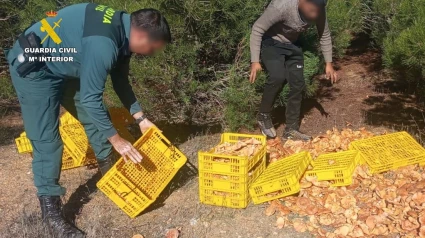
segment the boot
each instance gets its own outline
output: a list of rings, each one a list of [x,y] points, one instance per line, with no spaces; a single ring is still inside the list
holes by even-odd
[[[49,228],[52,232],[54,237],[65,238],[84,238],[85,234],[65,220],[63,216],[61,211],[62,207],[61,200],[59,196],[40,196],[39,199],[42,213],[42,217],[43,221]]]
[[[116,160],[114,155],[113,153],[106,158],[107,159],[102,160],[98,160],[98,166],[101,173],[102,177],[113,167],[116,162]]]
[[[287,131],[286,130],[283,136],[284,139],[299,140],[304,141],[308,141],[312,139],[312,137],[301,132],[297,130],[291,129]]]
[[[259,113],[257,117],[257,120],[260,127],[262,133],[269,139],[275,138],[277,134],[276,135],[276,131],[273,125],[270,113]]]

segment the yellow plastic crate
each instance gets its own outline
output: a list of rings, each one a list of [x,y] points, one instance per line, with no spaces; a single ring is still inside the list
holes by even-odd
[[[181,167],[186,163],[187,159],[179,150],[168,141],[157,128],[151,128],[133,145],[142,155],[144,160],[139,164],[135,164],[131,162],[125,162],[122,157],[107,174],[97,183],[97,187],[131,218],[134,218],[155,201],[155,200],[172,179]]]
[[[16,138],[15,141],[17,148],[19,153],[30,153],[33,151],[32,146],[30,140],[26,137],[26,133],[24,132],[20,134],[20,137]]]
[[[425,149],[411,136],[406,132],[399,132],[386,135],[373,137],[368,139],[360,140],[351,142],[350,149],[360,151],[361,159],[368,164],[371,173],[379,173],[405,166],[415,164],[425,164]]]
[[[280,186],[281,189],[276,190],[272,192],[268,192],[263,194],[252,195],[251,191],[250,189],[250,193],[253,203],[255,204],[259,204],[270,201],[278,199],[292,195],[296,194],[301,191],[300,190],[300,186],[299,182],[292,184],[287,184],[283,182]]]
[[[302,152],[282,159],[269,165],[269,166],[251,186],[249,192],[255,205],[258,204],[275,199],[298,193],[300,188],[299,181],[310,163],[312,159],[310,154],[307,152]]]
[[[242,175],[222,174],[207,172],[199,171],[199,183],[200,189],[206,188],[220,191],[225,190],[237,192],[242,192],[246,193],[248,190],[250,184],[265,170],[266,166],[266,162],[264,158],[257,163],[246,175]]]
[[[71,153],[66,145],[64,145],[62,160],[62,170],[65,170],[77,167],[81,165],[77,165],[74,160]],[[32,148],[29,140],[26,136],[26,132],[22,133],[21,133],[20,137],[16,139],[16,141],[18,148],[19,153],[30,153],[32,152]],[[93,153],[93,156],[89,157],[87,157],[84,161],[84,165],[87,165],[96,163],[96,160]]]
[[[344,178],[350,178],[359,162],[360,158],[360,155],[358,151],[350,150],[336,153],[332,153],[321,155],[316,159],[312,163],[314,169],[305,172],[306,176],[317,177],[318,181],[334,180]]]
[[[90,145],[89,144],[87,136],[82,125],[80,124],[68,124],[60,127],[60,131],[62,139],[65,145],[69,148],[70,152],[74,157],[75,165],[80,166],[84,164],[85,158],[93,155],[94,153]]]
[[[250,200],[248,192],[242,193],[237,193],[233,191],[220,191],[208,189],[200,189],[200,193],[199,195],[201,203],[210,205],[226,207],[233,208],[245,208],[249,205]]]
[[[79,124],[80,122],[73,116],[68,112],[63,113],[60,117],[60,124],[61,126],[71,124]]]
[[[79,165],[76,165],[76,164],[73,157],[72,156],[68,148],[64,145],[63,151],[62,162],[62,170],[73,169],[71,168],[79,167]]]
[[[95,154],[92,154],[85,158],[83,163],[82,165],[78,165],[72,155],[70,151],[66,145],[64,145],[64,148],[62,160],[62,170],[66,170],[89,165],[98,163],[97,162],[97,161],[94,155]]]
[[[116,126],[121,127],[127,126],[131,124],[135,121],[131,114],[124,108],[109,108],[109,113],[111,118],[111,122]],[[61,126],[65,125],[74,124],[80,124],[80,122],[73,116],[70,113],[66,111],[60,117],[60,122]]]
[[[221,144],[226,142],[235,143],[241,140],[247,139],[254,138],[258,140],[262,143],[263,147],[255,155],[251,157],[243,156],[235,156],[215,154],[213,149],[208,152],[198,152],[198,158],[199,170],[205,172],[209,172],[222,174],[245,175],[261,160],[265,158],[266,154],[266,137],[262,135],[250,135],[242,134],[226,133],[222,133],[220,145]]]
[[[15,140],[18,150],[19,153],[31,153],[32,151],[33,150],[30,142],[26,135],[26,132],[24,132],[19,135],[21,136],[15,139]],[[60,117],[60,121],[61,125],[79,123],[70,113],[66,112]]]

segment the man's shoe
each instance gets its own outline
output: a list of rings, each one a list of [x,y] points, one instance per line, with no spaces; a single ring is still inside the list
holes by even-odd
[[[285,132],[283,136],[284,139],[299,140],[304,141],[308,141],[312,139],[312,137],[301,132],[297,130],[290,130]]]
[[[266,138],[274,138],[277,136],[276,131],[273,125],[270,113],[259,113],[257,117],[257,120],[261,130],[262,134],[268,137]]]
[[[42,214],[42,218],[43,222],[47,225],[52,232],[54,237],[65,238],[84,238],[85,234],[81,231],[68,222],[64,218],[61,210],[62,206],[61,200],[59,196],[41,196],[39,198]]]
[[[107,159],[102,160],[98,160],[98,166],[102,176],[103,176],[113,167],[116,162],[115,156],[113,153],[106,158]]]

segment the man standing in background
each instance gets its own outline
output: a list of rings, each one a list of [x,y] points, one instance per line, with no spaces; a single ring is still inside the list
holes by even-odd
[[[326,0],[272,0],[268,7],[262,15],[255,23],[252,29],[250,42],[251,56],[251,67],[250,82],[254,84],[256,77],[256,73],[262,69],[260,62],[260,57],[268,73],[268,79],[265,85],[261,103],[257,120],[263,134],[270,138],[275,138],[277,135],[271,119],[271,113],[276,98],[283,88],[285,81],[289,83],[289,92],[286,107],[286,127],[283,135],[284,139],[302,140],[306,141],[311,139],[311,137],[299,131],[300,121],[300,112],[302,99],[305,88],[303,51],[296,43],[301,33],[306,31],[312,24],[316,24],[319,35],[321,48],[326,64],[326,77],[335,83],[339,78],[332,65],[332,41],[326,15]]]

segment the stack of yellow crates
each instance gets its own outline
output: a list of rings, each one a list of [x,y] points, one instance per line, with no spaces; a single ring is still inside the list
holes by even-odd
[[[65,170],[88,165],[95,164],[96,160],[94,153],[89,143],[83,125],[69,113],[66,112],[60,116],[60,125],[59,130],[64,143],[64,147],[62,161],[62,170]],[[134,120],[127,110],[123,108],[110,108],[109,111],[113,125],[117,128],[118,133],[124,138],[132,143],[136,140],[134,138],[127,130],[126,126],[130,125]],[[32,146],[24,131],[15,141],[19,153],[32,153]]]
[[[234,208],[246,208],[250,201],[249,187],[254,180],[265,170],[266,164],[266,136],[225,133],[221,135],[221,144],[226,142],[235,143],[248,139],[253,138],[261,142],[261,149],[251,157],[245,156],[233,156],[214,153],[214,148],[208,152],[199,152],[198,156],[199,168],[199,194],[201,203],[212,205]]]

